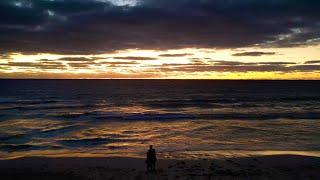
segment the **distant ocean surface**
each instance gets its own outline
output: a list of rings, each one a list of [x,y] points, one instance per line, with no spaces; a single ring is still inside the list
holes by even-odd
[[[248,154],[289,153],[304,154],[320,156],[320,81],[238,81],[166,80],[0,80],[0,159],[28,156],[116,156],[144,157],[149,144],[154,145],[161,158],[188,158],[248,155]]]

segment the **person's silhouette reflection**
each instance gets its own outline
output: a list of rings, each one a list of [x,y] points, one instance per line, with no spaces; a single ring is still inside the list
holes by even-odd
[[[157,159],[156,156],[156,152],[152,145],[150,145],[150,147],[147,153],[147,157],[146,161],[147,167],[147,172],[155,171],[156,167],[156,163]]]

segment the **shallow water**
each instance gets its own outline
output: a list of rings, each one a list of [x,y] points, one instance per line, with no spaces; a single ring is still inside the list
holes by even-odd
[[[153,144],[161,157],[170,158],[206,157],[271,153],[302,153],[318,156],[320,155],[320,82],[316,81],[185,81],[163,80],[0,80],[0,158],[27,156],[126,156],[142,157],[149,144]]]

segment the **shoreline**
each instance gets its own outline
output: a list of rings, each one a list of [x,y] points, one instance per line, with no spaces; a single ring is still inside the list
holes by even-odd
[[[248,158],[252,157],[267,156],[292,155],[290,156],[302,156],[320,158],[320,151],[293,151],[271,150],[210,150],[204,150],[200,151],[190,151],[168,152],[162,152],[157,151],[157,156],[159,159],[170,160],[168,159],[181,160],[189,160],[208,159],[212,159],[216,160],[221,159],[221,160],[226,159]],[[40,151],[20,152],[9,152],[5,153],[0,151],[0,160],[10,160],[28,158],[120,158],[118,157],[125,158],[143,159],[145,155],[145,152],[134,153],[132,152],[119,152],[111,154],[105,153],[106,154],[95,152],[96,153],[69,151],[71,152],[60,151],[55,151],[46,151],[44,152]]]
[[[152,178],[159,179],[232,179],[246,179],[250,178],[259,179],[320,179],[320,158],[316,157],[296,155],[265,155],[265,156],[219,159],[162,159],[158,160],[156,173],[145,173],[145,163],[144,159],[138,158],[124,158],[116,157],[112,158],[108,157],[66,157],[60,158],[38,157],[29,157],[7,160],[0,160],[0,176],[2,180],[33,179],[98,179],[148,179]]]

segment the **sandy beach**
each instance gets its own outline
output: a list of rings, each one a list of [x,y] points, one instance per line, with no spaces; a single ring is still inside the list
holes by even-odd
[[[210,159],[188,160],[160,159],[157,165],[157,172],[153,173],[146,173],[144,159],[131,158],[59,158],[31,157],[0,161],[0,176],[2,180],[52,179],[87,179],[98,180],[107,179],[114,180],[119,179],[123,180],[154,179],[164,180],[167,179],[249,179],[320,179],[320,158],[315,157],[288,155],[274,155],[270,156],[250,157],[224,159]]]

